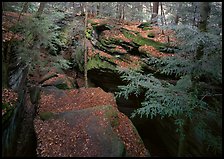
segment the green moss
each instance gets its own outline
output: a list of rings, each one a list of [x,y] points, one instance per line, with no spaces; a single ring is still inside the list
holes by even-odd
[[[122,32],[126,38],[131,39],[133,42],[138,43],[136,44],[143,46],[141,45],[146,45],[156,47],[154,48],[159,49],[161,47],[165,46],[165,44],[158,42],[157,42],[153,40],[142,37],[142,36],[130,33],[128,30],[124,29],[122,29]]]
[[[90,40],[92,35],[93,30],[91,29],[87,29],[85,33],[86,33],[86,38]]]
[[[41,112],[43,113],[39,113],[41,114],[39,115],[41,120],[45,120],[44,121],[49,119],[53,117],[54,114],[51,112]]]
[[[115,43],[114,39],[108,39],[110,40],[104,39],[100,39],[100,43],[104,46],[110,48],[116,48],[116,45],[113,44]]]
[[[6,106],[1,106],[6,108],[6,112],[2,117],[2,124],[6,123],[8,120],[9,122],[9,120],[12,116],[14,111],[14,107],[10,107],[9,105],[4,105]]]
[[[5,110],[6,108],[6,110],[10,108],[10,107],[9,103],[2,103],[2,110]]]
[[[151,27],[151,22],[145,22],[141,23],[138,27],[139,28]]]
[[[70,88],[66,85],[68,84],[62,83],[64,84],[60,84],[54,85],[59,89],[65,90]]]
[[[60,40],[62,44],[67,45],[68,41],[69,41],[67,37],[68,37],[68,32],[61,32],[59,36],[59,40]]]
[[[154,38],[155,36],[155,34],[151,32],[149,32],[147,36],[150,38]]]
[[[101,42],[97,41],[96,44],[96,46],[100,49],[104,51],[107,51],[108,50],[104,45],[103,46]]]
[[[106,106],[108,107],[105,107],[105,115],[109,120],[112,127],[116,127],[119,126],[119,122],[118,111],[116,111],[114,107],[110,106]]]
[[[101,59],[99,55],[97,55],[93,57],[88,61],[87,66],[87,70],[90,70],[96,68],[94,69],[103,68],[107,68],[113,70],[115,70],[115,66],[114,66],[108,62]]]
[[[152,30],[154,28],[150,27],[146,27],[142,28],[142,30]]]
[[[92,21],[94,20],[89,19],[88,18],[87,23],[90,23],[92,25],[98,25],[99,23]]]

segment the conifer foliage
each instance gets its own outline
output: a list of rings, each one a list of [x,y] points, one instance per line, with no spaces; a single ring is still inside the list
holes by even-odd
[[[118,97],[123,96],[127,98],[132,94],[138,95],[143,93],[145,97],[143,102],[141,103],[142,107],[137,109],[132,113],[132,117],[140,116],[141,117],[145,116],[149,118],[152,118],[160,116],[161,118],[168,117],[175,119],[175,123],[177,127],[177,131],[179,135],[179,141],[178,156],[184,155],[183,146],[184,138],[187,137],[184,130],[187,122],[190,123],[190,126],[198,136],[199,140],[206,144],[208,149],[218,154],[221,154],[221,135],[214,131],[205,116],[210,116],[214,123],[221,123],[221,107],[220,92],[213,88],[222,86],[222,37],[211,31],[203,32],[196,27],[182,24],[183,25],[165,26],[175,31],[175,36],[177,40],[175,45],[179,47],[175,51],[175,56],[160,58],[154,58],[152,57],[145,59],[147,65],[155,67],[160,74],[171,76],[176,76],[179,80],[174,84],[162,79],[156,78],[153,73],[145,74],[144,72],[124,69],[119,69],[122,79],[128,82],[128,84],[123,86],[119,86],[120,90],[117,94]],[[197,57],[198,47],[203,44],[203,55],[198,59]]]

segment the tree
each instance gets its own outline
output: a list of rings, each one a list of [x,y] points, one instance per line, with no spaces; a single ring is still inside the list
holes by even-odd
[[[40,17],[43,12],[44,9],[47,2],[40,2],[40,4],[38,10],[36,14],[37,17]]]
[[[199,25],[198,27],[201,32],[206,32],[207,30],[207,23],[210,11],[211,10],[209,2],[200,2],[200,18]],[[203,44],[200,44],[197,50],[197,52],[196,59],[199,60],[200,60],[200,59],[203,55]]]
[[[101,2],[97,3],[97,8],[96,15],[99,16],[100,14],[101,7],[101,3],[99,3]]]
[[[171,75],[179,78],[175,84],[169,82],[163,79],[161,80],[152,73],[146,74],[144,72],[124,69],[119,70],[122,75],[121,78],[128,82],[128,84],[124,86],[119,86],[120,90],[121,91],[116,94],[118,97],[122,95],[127,99],[130,94],[134,94],[137,96],[141,94],[145,94],[145,100],[141,103],[142,107],[137,109],[132,113],[132,117],[139,115],[153,118],[160,116],[161,118],[168,117],[172,117],[177,128],[179,143],[177,149],[177,156],[184,156],[188,148],[184,145],[188,142],[189,137],[194,133],[200,134],[200,142],[204,143],[210,150],[212,149],[214,154],[216,153],[221,154],[221,140],[222,142],[221,132],[214,131],[208,123],[211,122],[217,123],[221,121],[222,116],[220,111],[222,108],[221,101],[216,97],[218,90],[211,89],[218,85],[222,85],[222,79],[221,60],[222,51],[221,36],[208,31],[208,18],[210,10],[210,3],[204,2],[200,2],[200,14],[199,27],[189,26],[188,20],[186,25],[169,26],[175,31],[177,42],[179,49],[174,57],[156,58],[151,57],[146,60],[147,65],[154,68],[163,75]],[[206,52],[198,53],[198,46],[200,49],[200,45],[204,45],[201,51],[206,50]],[[214,100],[218,103],[212,103],[204,99],[208,96],[210,100]],[[213,114],[212,121],[208,121],[207,116],[209,114]],[[187,19],[192,19],[192,16]]]
[[[124,20],[125,8],[125,3],[123,2],[117,2],[117,8],[118,16],[119,20]]]
[[[25,2],[22,12],[23,13],[27,13],[29,8],[29,2]]]
[[[179,17],[179,15],[181,11],[180,8],[181,10],[182,3],[179,3],[177,4],[178,6],[176,10],[176,13],[174,22],[177,26],[178,24],[180,15]]]
[[[152,15],[151,20],[153,24],[157,24],[157,18],[159,6],[159,2],[153,2],[153,11]]]

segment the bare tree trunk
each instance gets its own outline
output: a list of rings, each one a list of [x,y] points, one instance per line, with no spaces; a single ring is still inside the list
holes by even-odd
[[[47,2],[40,2],[40,5],[36,14],[37,17],[40,17],[43,12],[45,6]]]
[[[124,20],[125,18],[125,5],[126,4],[122,3],[122,15],[121,20]]]
[[[212,3],[210,2],[199,2],[200,14],[199,24],[198,28],[200,31],[201,32],[206,32],[207,30],[207,21],[210,14],[210,11],[211,7],[209,3]],[[204,54],[203,48],[204,50],[204,46],[202,42],[199,42],[196,52],[196,55],[194,59],[194,63],[195,62],[199,61],[203,56]],[[194,76],[193,74],[192,77],[192,88],[193,88],[197,87],[195,86],[198,81],[199,78]]]
[[[25,2],[22,12],[23,13],[27,13],[28,11],[29,6],[29,2]]]
[[[159,2],[153,2],[153,11],[152,15],[151,20],[153,24],[157,24],[157,18],[159,6]]]
[[[192,22],[193,26],[197,26],[196,23],[196,17],[197,5],[194,5],[195,2],[192,2],[192,6],[194,9],[194,13]]]
[[[210,2],[200,2],[200,18],[199,25],[198,27],[201,32],[206,32],[207,30],[207,21],[210,13],[211,7],[209,3]],[[204,53],[203,50],[204,47],[203,44],[199,44],[198,48],[197,49],[196,59],[199,60],[200,60]]]
[[[96,13],[98,17],[100,14],[100,10],[101,6],[100,1],[97,5],[97,10]]]
[[[119,20],[124,20],[124,12],[125,8],[124,7],[124,3],[122,2],[118,2],[118,9],[117,7],[119,18],[118,16]]]
[[[149,2],[150,7],[150,11],[151,13],[153,9],[152,5],[152,2]]]
[[[179,15],[182,4],[181,2],[177,2],[178,4],[176,5],[178,5],[175,17],[174,21],[175,25],[178,25],[179,19],[180,18]]]
[[[86,3],[85,8],[85,14],[84,29],[84,36],[85,34],[84,39],[84,75],[85,83],[85,87],[88,88],[88,84],[87,71],[87,64],[88,52],[88,48],[86,44],[86,39],[87,41],[86,36],[87,23],[88,17],[88,7]]]
[[[143,13],[143,3],[142,5],[140,1],[138,7],[138,12]],[[143,19],[142,15],[141,18],[140,16],[138,20],[140,23]]]
[[[83,2],[80,2],[81,15],[84,15],[85,14]]]
[[[164,24],[163,17],[164,19],[163,14],[163,9],[162,2],[160,2],[161,14],[161,23],[163,27]],[[163,30],[162,29],[162,31],[163,31]],[[163,32],[163,34],[164,34],[164,33]]]
[[[121,19],[118,17],[120,16],[119,11],[119,2],[117,2],[116,8],[116,12],[117,14],[116,15],[117,19]]]

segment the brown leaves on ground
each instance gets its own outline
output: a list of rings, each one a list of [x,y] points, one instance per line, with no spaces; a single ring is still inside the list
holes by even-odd
[[[18,98],[18,94],[14,91],[12,89],[8,89],[4,88],[2,91],[2,105],[3,103],[5,104],[7,103],[10,108],[16,105],[14,104],[16,103]],[[2,109],[2,115],[4,115],[7,111],[6,109]]]
[[[10,30],[11,27],[15,25],[18,22],[19,18],[20,15],[20,21],[21,19],[22,21],[25,17],[30,16],[32,15],[27,13],[22,13],[21,16],[20,13],[12,12],[3,12],[2,17],[2,29],[3,33],[2,38],[3,38],[3,42],[6,42],[12,40],[12,38],[16,40],[22,40],[24,38],[21,34],[17,33],[15,34],[11,31]]]

